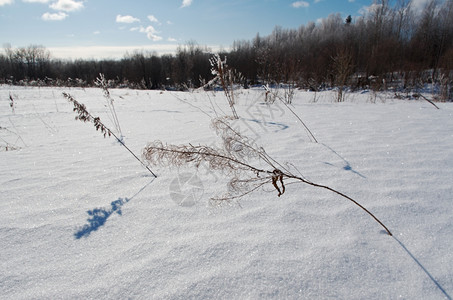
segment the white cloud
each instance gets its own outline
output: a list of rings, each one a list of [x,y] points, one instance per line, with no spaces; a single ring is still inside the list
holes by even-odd
[[[65,18],[69,16],[64,12],[52,13],[47,12],[43,14],[41,18],[45,21],[60,21],[65,19]]]
[[[158,35],[159,32],[152,26],[145,27],[142,26],[138,27],[134,27],[129,30],[134,32],[137,31],[141,33],[145,33],[147,36],[147,38],[153,41],[159,41],[163,39],[162,37]]]
[[[117,15],[116,18],[116,22],[119,23],[129,23],[140,22],[140,19],[134,17],[129,15],[124,16],[120,15]]]
[[[309,7],[311,5],[308,2],[304,1],[296,1],[298,2],[293,2],[292,5],[292,7],[297,8],[305,7]]]
[[[177,43],[166,43],[165,44],[141,45],[119,46],[79,46],[57,47],[48,47],[47,49],[52,53],[52,57],[63,59],[76,59],[80,58],[85,59],[92,59],[121,58],[127,53],[131,53],[138,50],[156,52],[161,55],[164,54],[175,54],[179,46]],[[221,50],[219,46],[208,46],[214,53]],[[222,50],[228,50],[224,48]]]
[[[183,0],[181,7],[182,8],[187,7],[191,5],[192,5],[193,0]]]
[[[22,0],[23,2],[30,3],[40,3],[44,4],[50,2],[50,0]]]
[[[156,29],[152,26],[149,26],[145,28],[143,27],[141,27],[140,30],[141,33],[145,33],[150,40],[154,41],[158,41],[162,40],[162,37],[156,34],[160,33],[159,32],[155,30]]]
[[[59,0],[56,2],[51,4],[50,7],[51,8],[55,10],[68,12],[80,10],[80,9],[84,8],[84,6],[83,2],[79,2],[72,0]]]
[[[94,30],[93,35],[98,35],[102,33],[99,31],[95,31]]]
[[[147,17],[149,21],[156,23],[160,23],[157,18],[153,15],[148,15]]]
[[[152,40],[153,41],[158,42],[156,41],[161,41],[163,38],[160,36],[159,36],[152,34],[148,34],[148,38]]]
[[[414,11],[419,13],[423,11],[423,10],[430,0],[411,0],[411,6]]]
[[[178,41],[174,38],[169,37],[167,40],[167,41],[172,42],[176,42]]]
[[[9,5],[14,3],[14,0],[0,0],[0,6]]]
[[[157,24],[160,26],[163,24],[153,15],[148,15],[147,17],[149,21]]]
[[[365,15],[369,13],[373,13],[379,10],[382,6],[382,4],[378,4],[374,3],[369,6],[363,6],[359,11],[359,12],[361,15]]]

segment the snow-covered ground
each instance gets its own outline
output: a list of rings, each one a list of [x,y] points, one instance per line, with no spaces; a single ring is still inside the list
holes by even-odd
[[[208,199],[225,191],[225,178],[202,167],[198,169],[152,168],[159,176],[155,179],[113,138],[104,138],[92,125],[76,121],[72,106],[61,95],[65,90],[87,106],[89,111],[111,126],[105,100],[100,89],[28,88],[1,86],[0,91],[0,242],[0,294],[2,299],[288,299],[451,299],[453,290],[453,103],[438,103],[439,111],[426,101],[401,101],[384,94],[375,98],[369,93],[349,94],[345,103],[334,103],[335,95],[329,92],[315,93],[298,92],[291,107],[312,131],[319,143],[312,142],[302,126],[283,104],[265,105],[263,90],[240,90],[237,108],[240,119],[233,125],[265,148],[275,160],[288,163],[311,181],[330,186],[354,198],[374,213],[394,233],[392,238],[368,215],[350,202],[331,192],[302,184],[288,185],[286,193],[279,198],[270,185],[241,199],[239,205],[211,207]],[[139,155],[147,142],[157,140],[177,144],[219,144],[219,139],[210,127],[211,118],[231,113],[223,95],[198,91],[190,93],[124,90],[111,90],[126,145]],[[6,143],[20,149],[5,152]],[[10,106],[9,94],[14,98],[14,113]]]

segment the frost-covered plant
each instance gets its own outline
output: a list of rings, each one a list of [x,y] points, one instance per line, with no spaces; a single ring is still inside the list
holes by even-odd
[[[104,74],[100,73],[98,78],[96,78],[95,85],[99,87],[103,90],[104,94],[110,114],[109,117],[112,122],[119,137],[123,138],[123,136],[118,118],[116,112],[114,105],[114,100],[111,96],[110,92],[108,89],[108,84],[105,78]]]
[[[126,149],[127,149],[130,154],[137,160],[155,177],[157,177],[149,167],[145,164],[143,162],[130,148],[125,145],[125,143],[102,122],[99,117],[95,117],[89,113],[85,105],[77,101],[74,97],[67,93],[63,93],[63,95],[68,101],[72,103],[74,107],[73,111],[77,113],[75,119],[84,122],[89,122],[93,123],[94,127],[104,135],[104,138],[108,136],[112,136]]]
[[[292,81],[284,85],[284,98],[286,103],[288,104],[292,104],[292,102],[296,93],[296,89],[297,85],[296,82]]]
[[[284,100],[286,104],[292,104],[292,102],[296,93],[296,83],[293,81],[283,84],[279,84],[274,87],[276,88],[273,88],[267,84],[263,86],[265,89],[265,102],[269,104],[273,104],[279,97],[283,99]],[[280,90],[284,91],[283,92],[283,97],[279,95]]]
[[[288,183],[304,183],[319,188],[328,190],[349,200],[366,212],[385,228],[387,234],[392,235],[385,225],[368,210],[352,198],[330,187],[312,182],[298,175],[294,174],[287,168],[268,155],[264,149],[252,143],[249,139],[233,129],[225,118],[213,119],[212,126],[223,141],[223,147],[213,147],[202,145],[195,146],[191,144],[185,145],[170,145],[157,141],[149,143],[143,150],[143,156],[151,165],[172,166],[179,167],[185,165],[197,167],[206,163],[210,169],[229,177],[228,190],[225,194],[211,200],[218,204],[240,198],[255,191],[265,185],[270,185],[276,190],[278,198],[284,194]]]
[[[229,67],[226,62],[227,61],[226,56],[223,61],[218,54],[214,54],[210,59],[211,69],[212,74],[215,76],[207,85],[209,86],[217,83],[221,85],[229,105],[232,111],[234,119],[238,119],[239,118],[234,106],[235,102],[234,91],[234,85],[242,81],[242,77],[241,73]]]

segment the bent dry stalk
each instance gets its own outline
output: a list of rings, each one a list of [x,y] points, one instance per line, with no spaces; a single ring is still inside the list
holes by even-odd
[[[128,147],[125,144],[122,140],[106,126],[102,123],[99,117],[95,117],[88,112],[85,105],[79,102],[73,97],[69,94],[64,92],[63,95],[66,99],[74,105],[73,111],[77,113],[75,119],[84,122],[92,122],[97,130],[102,132],[105,138],[108,134],[108,136],[112,136],[137,160],[157,179],[157,176],[143,161],[139,159],[137,155]]]
[[[103,90],[104,94],[110,113],[110,118],[111,120],[114,124],[117,134],[122,138],[123,136],[116,111],[114,105],[114,101],[108,89],[108,85],[107,82],[103,73],[100,73],[98,78],[96,78],[95,85],[99,87]]]
[[[206,163],[210,169],[221,172],[230,178],[229,185],[232,191],[218,198],[211,199],[217,202],[227,201],[240,198],[251,193],[266,184],[271,184],[278,193],[278,197],[282,196],[285,192],[285,180],[292,180],[319,188],[326,189],[350,201],[362,209],[384,228],[387,233],[392,236],[390,230],[372,213],[357,201],[343,193],[328,186],[315,183],[294,174],[267,154],[263,148],[251,144],[248,139],[237,132],[225,121],[221,119],[214,119],[213,126],[221,137],[223,141],[223,148],[217,148],[201,145],[196,146],[190,145],[170,145],[157,141],[149,143],[143,150],[143,156],[151,165],[174,166],[192,165],[198,168],[202,163]],[[247,161],[252,158],[256,159],[267,165],[269,168],[263,168],[253,165]]]
[[[305,129],[307,132],[307,133],[315,143],[319,143],[318,142],[314,135],[308,127],[303,121],[294,111],[294,110],[289,107],[288,103],[285,102],[280,96],[276,95],[276,98],[285,105],[288,110],[296,117]],[[266,95],[268,93],[270,93],[270,89],[266,86],[265,85],[263,86],[266,91]]]
[[[238,115],[235,108],[234,85],[236,81],[241,81],[242,75],[229,67],[226,63],[226,56],[224,60],[220,58],[219,54],[215,54],[209,61],[211,65],[211,71],[215,78],[210,81],[206,86],[208,86],[220,81],[223,90],[234,117],[235,119],[239,119]]]

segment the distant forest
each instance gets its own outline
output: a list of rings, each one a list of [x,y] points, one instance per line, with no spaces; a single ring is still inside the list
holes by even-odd
[[[452,100],[453,90],[453,1],[430,1],[421,13],[416,13],[410,6],[411,0],[397,0],[392,6],[388,0],[375,0],[369,11],[364,16],[342,18],[340,14],[333,14],[319,22],[311,22],[296,29],[285,29],[277,26],[269,36],[256,35],[252,40],[235,41],[230,50],[218,54],[227,58],[227,64],[242,74],[242,83],[245,87],[256,84],[290,84],[300,88],[316,90],[337,87],[356,89],[368,88],[378,90],[397,88],[406,91],[415,91],[429,84],[436,86],[444,100]],[[209,60],[213,55],[209,49],[192,42],[178,48],[175,54],[161,55],[151,52],[138,51],[126,54],[121,60],[67,60],[53,59],[51,53],[42,46],[33,45],[21,48],[6,47],[0,57],[0,83],[35,85],[91,86],[99,73],[103,73],[112,86],[148,89],[183,89],[200,87],[213,77]]]

